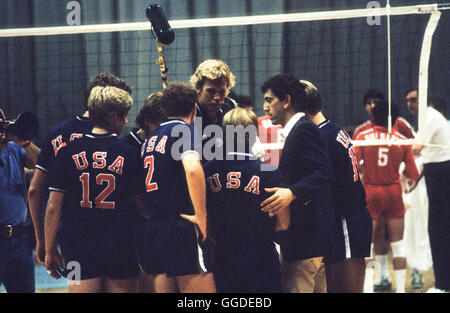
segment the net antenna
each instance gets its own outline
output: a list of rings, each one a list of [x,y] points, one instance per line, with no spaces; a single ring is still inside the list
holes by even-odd
[[[166,66],[164,55],[163,46],[171,44],[175,38],[175,34],[173,30],[170,26],[166,17],[160,5],[156,4],[151,4],[146,10],[146,15],[151,23],[152,27],[151,31],[153,36],[157,41],[158,59],[157,63],[160,67],[161,77],[163,89],[167,87],[168,72],[168,68]]]

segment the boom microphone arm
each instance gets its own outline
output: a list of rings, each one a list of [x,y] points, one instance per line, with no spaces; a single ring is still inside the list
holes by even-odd
[[[163,49],[163,45],[167,45],[172,43],[175,38],[175,34],[170,26],[166,17],[160,5],[155,4],[151,4],[146,11],[146,15],[149,20],[156,35],[158,48],[158,59],[157,64],[159,64],[160,68],[162,83],[164,89],[167,87],[168,69],[166,66],[164,56]]]

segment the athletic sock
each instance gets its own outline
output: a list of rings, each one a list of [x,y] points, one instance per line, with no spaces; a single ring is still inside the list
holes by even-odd
[[[374,275],[375,271],[374,268],[370,267],[366,267],[365,273],[364,290],[363,292],[366,293],[373,293],[374,291],[373,287],[374,283]]]
[[[376,255],[376,260],[379,264],[380,268],[380,281],[384,278],[389,280],[390,281],[389,277],[390,277],[389,273],[388,262],[388,258],[387,254],[383,255]]]
[[[395,279],[396,287],[396,293],[405,293],[405,289],[406,273],[406,269],[402,269],[400,270],[394,270]]]

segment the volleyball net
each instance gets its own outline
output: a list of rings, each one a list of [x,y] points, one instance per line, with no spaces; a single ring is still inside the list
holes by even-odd
[[[171,20],[169,15],[169,22],[176,34],[175,42],[163,47],[168,73],[168,81],[188,81],[198,64],[209,58],[221,59],[227,63],[236,77],[235,93],[247,95],[253,99],[256,113],[262,115],[263,97],[259,87],[267,78],[279,73],[285,73],[313,82],[321,94],[325,115],[345,128],[350,130],[367,118],[362,101],[364,93],[369,89],[375,88],[385,91],[390,104],[395,102],[402,112],[404,91],[412,86],[419,86],[418,134],[425,132],[428,80],[428,67],[433,35],[439,21],[441,8],[437,4],[412,6],[368,8],[349,10],[311,12],[199,19]],[[80,113],[83,103],[84,89],[89,78],[101,72],[108,71],[122,78],[132,86],[135,105],[131,110],[128,119],[132,122],[148,94],[162,89],[156,41],[150,32],[151,24],[146,22],[54,27],[0,29],[0,56],[10,61],[0,65],[0,75],[8,80],[1,87],[5,92],[4,107],[11,112],[19,104],[23,110],[31,110],[40,117],[43,133],[64,119]],[[374,144],[368,140],[354,145]],[[145,6],[142,12],[145,21]],[[282,148],[275,145],[267,148]],[[393,123],[389,119],[389,130]]]

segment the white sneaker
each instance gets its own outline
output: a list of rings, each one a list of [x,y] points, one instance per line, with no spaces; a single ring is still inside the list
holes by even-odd
[[[431,288],[429,288],[426,293],[444,293],[447,291],[433,287]]]

